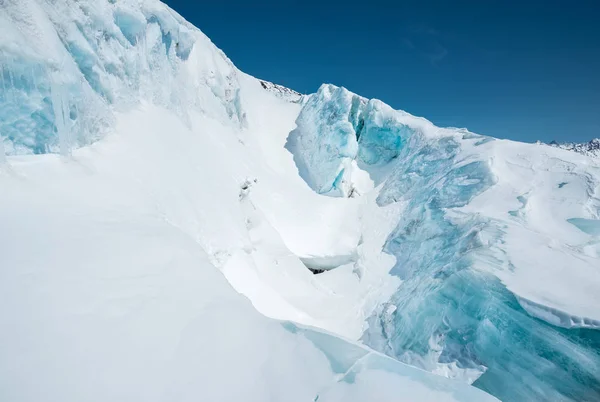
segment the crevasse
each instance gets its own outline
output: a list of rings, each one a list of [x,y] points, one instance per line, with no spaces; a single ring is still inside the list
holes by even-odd
[[[301,174],[315,191],[332,195],[345,195],[334,191],[351,160],[372,177],[376,184],[383,183],[377,202],[381,206],[400,201],[408,203],[397,227],[388,237],[384,250],[397,258],[391,273],[403,280],[396,293],[369,318],[369,327],[361,337],[366,344],[400,360],[440,374],[465,380],[503,400],[597,400],[600,396],[600,332],[589,329],[566,329],[553,326],[530,315],[522,308],[517,299],[493,273],[514,268],[503,247],[504,226],[492,218],[462,210],[473,198],[491,188],[496,180],[487,161],[478,156],[477,152],[465,153],[462,148],[476,149],[492,140],[463,130],[435,128],[428,122],[394,110],[378,101],[361,98],[342,88],[325,85],[306,104],[288,141]]]

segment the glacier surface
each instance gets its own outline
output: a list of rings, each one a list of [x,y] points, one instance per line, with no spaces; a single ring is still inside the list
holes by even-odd
[[[244,74],[198,30],[165,5],[156,0],[82,1],[4,0],[0,5],[0,290],[4,297],[0,312],[6,330],[0,332],[0,399],[13,401],[56,400],[384,401],[411,400],[477,401],[490,400],[596,400],[600,398],[600,161],[554,147],[497,140],[460,129],[441,129],[425,120],[327,83],[309,96]]]
[[[372,394],[383,400],[430,400],[495,400],[478,389],[424,372],[339,336],[260,315],[249,301],[231,288],[253,277],[267,292],[271,316],[319,325],[333,316],[333,304],[324,318],[310,318],[305,295],[288,293],[272,304],[282,287],[297,281],[325,301],[329,294],[315,284],[300,258],[345,252],[356,246],[356,222],[350,223],[348,240],[336,249],[334,238],[346,213],[358,205],[325,201],[303,184],[283,146],[301,105],[265,89],[260,81],[242,74],[204,35],[159,1],[5,1],[0,4],[0,59],[1,63],[0,122],[0,279],[1,307],[0,400],[133,401],[213,400],[218,401],[359,401]],[[325,222],[314,219],[312,206],[319,206],[332,225],[306,245],[302,222],[310,232]],[[288,282],[270,273],[257,268],[281,266]],[[292,199],[305,200],[306,204],[287,207]]]
[[[600,270],[597,229],[600,212],[598,163],[551,149],[521,144],[517,152],[510,152],[517,144],[476,135],[465,130],[436,128],[428,122],[394,110],[375,100],[364,100],[346,90],[327,85],[314,94],[298,117],[298,128],[289,135],[297,145],[290,147],[303,177],[316,191],[336,195],[323,190],[335,185],[351,160],[381,186],[376,203],[381,206],[404,201],[406,205],[395,229],[390,232],[383,249],[397,259],[389,273],[403,281],[393,295],[372,314],[362,340],[370,346],[400,360],[449,377],[463,379],[505,400],[594,400],[600,397],[600,350],[598,282]],[[575,235],[571,224],[582,232]]]

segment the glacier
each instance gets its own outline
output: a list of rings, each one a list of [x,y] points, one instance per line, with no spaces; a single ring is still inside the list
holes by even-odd
[[[56,400],[380,401],[417,400],[480,401],[574,400],[591,402],[600,398],[600,161],[594,158],[555,147],[499,140],[455,128],[440,128],[425,120],[327,83],[310,96],[242,73],[205,35],[170,8],[156,0],[83,1],[5,0],[0,5],[0,290],[3,296],[0,371],[0,399],[13,401]]]
[[[537,304],[502,283],[503,279],[522,268],[514,262],[504,240],[514,220],[522,225],[528,219],[523,209],[528,204],[534,189],[526,196],[514,197],[523,205],[515,210],[507,209],[502,219],[468,208],[472,200],[492,187],[502,186],[501,179],[494,171],[493,160],[485,155],[485,148],[498,147],[498,141],[461,130],[436,128],[426,122],[390,109],[376,100],[366,101],[343,89],[324,86],[309,102],[300,114],[297,130],[290,135],[300,137],[305,146],[290,148],[298,154],[300,172],[308,168],[308,177],[316,176],[323,183],[335,183],[350,159],[382,183],[377,202],[380,206],[403,201],[407,203],[398,224],[386,240],[384,251],[397,258],[390,273],[403,281],[396,292],[371,315],[368,328],[361,338],[365,343],[404,362],[470,382],[504,400],[596,400],[600,395],[600,337],[598,331],[596,287],[590,287],[586,302],[591,302],[585,318],[554,310],[544,302]],[[590,236],[581,246],[594,244],[591,258],[579,269],[594,272],[587,280],[597,280],[598,271],[596,226],[600,203],[596,196],[599,186],[597,165],[588,172],[578,172],[574,165],[556,158],[552,162],[556,182],[564,175],[570,176],[570,186],[583,181],[588,189],[586,208],[580,213],[595,219],[575,218],[567,219],[561,224],[571,223]],[[543,261],[554,261],[532,247],[528,252]],[[574,263],[564,266],[567,275],[578,275]],[[315,178],[307,182],[317,191],[324,189]],[[304,129],[307,122],[318,122],[310,129]],[[339,146],[322,145],[331,140]],[[533,282],[533,286],[544,287],[544,283]],[[565,248],[574,248],[576,244],[564,244]],[[493,206],[503,208],[497,200]]]
[[[527,207],[534,193],[543,190],[533,187],[514,199],[522,204],[513,210],[508,206],[503,217],[489,215],[470,206],[478,195],[504,184],[485,148],[500,148],[499,141],[456,129],[438,129],[427,122],[393,110],[376,100],[364,100],[342,88],[323,86],[300,113],[294,141],[303,145],[290,147],[309,184],[318,192],[337,182],[350,160],[382,183],[377,200],[380,206],[403,201],[407,204],[397,225],[386,240],[383,250],[397,258],[390,272],[402,280],[398,290],[369,317],[369,326],[361,338],[365,343],[404,362],[467,381],[505,400],[594,400],[600,397],[600,343],[595,286],[581,299],[590,304],[583,317],[549,306],[547,300],[557,299],[557,295],[549,294],[550,284],[532,282],[543,301],[529,301],[527,289],[520,291],[507,286],[523,269],[506,244],[515,224],[515,233],[528,223]],[[588,193],[580,199],[587,202],[580,211],[568,211],[593,218],[569,218],[560,223],[546,215],[546,232],[555,224],[568,228],[568,222],[587,234],[581,244],[553,244],[552,249],[590,248],[581,254],[582,266],[570,263],[561,268],[584,281],[598,280],[597,226],[600,203],[596,195],[599,187],[597,163],[588,170],[559,159],[547,149],[553,181],[573,186],[586,185]],[[532,247],[526,251],[540,262],[558,263],[542,250]],[[534,233],[528,233],[520,247],[536,242]],[[573,292],[579,292],[583,284],[573,283]],[[495,199],[493,206],[500,209],[505,206]],[[570,181],[560,182],[565,175]]]

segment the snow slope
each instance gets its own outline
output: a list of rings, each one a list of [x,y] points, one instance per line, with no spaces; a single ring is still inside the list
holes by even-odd
[[[332,302],[332,285],[317,280],[299,258],[352,255],[359,241],[360,222],[353,218],[362,208],[361,202],[321,197],[304,184],[283,145],[301,107],[264,90],[259,81],[240,73],[207,38],[167,7],[156,1],[83,2],[5,1],[0,8],[2,75],[0,125],[3,148],[0,170],[0,280],[1,308],[0,399],[14,401],[79,400],[358,401],[373,397],[382,400],[495,400],[478,389],[418,370],[338,336],[261,316],[225,279],[244,292],[263,291],[252,302],[274,316],[336,328],[360,327],[356,317],[342,317]],[[349,306],[357,297],[340,295]]]
[[[299,400],[363,400],[353,394],[376,388],[391,400],[400,389],[411,399],[469,400],[486,398],[474,388],[436,378],[335,337],[308,330],[303,332],[259,315],[242,296],[234,292],[211,261],[216,259],[205,250],[215,250],[226,235],[239,243],[241,255],[251,254],[251,244],[244,244],[244,219],[238,203],[237,184],[219,164],[218,147],[182,124],[176,116],[162,108],[147,105],[117,118],[116,132],[104,141],[76,151],[68,162],[55,155],[11,157],[0,178],[3,194],[0,200],[2,263],[0,289],[4,298],[0,312],[3,321],[0,393],[3,400],[195,400],[199,399],[264,401]],[[199,127],[215,124],[215,135],[235,135],[214,122],[199,117]],[[217,239],[211,231],[218,222],[222,236]],[[213,171],[199,169],[208,162]],[[347,381],[348,371],[357,377]]]
[[[0,395],[3,400],[317,400],[495,400],[469,383],[505,400],[595,400],[600,394],[599,324],[600,244],[598,236],[600,166],[597,160],[558,149],[491,139],[462,130],[437,128],[427,121],[328,84],[309,97],[243,74],[199,31],[159,1],[122,0],[117,2],[12,0],[1,3],[0,151],[0,290],[5,297],[0,314],[8,329],[1,332]]]

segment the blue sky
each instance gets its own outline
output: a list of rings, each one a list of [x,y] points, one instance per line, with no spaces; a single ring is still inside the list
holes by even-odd
[[[478,133],[530,142],[537,140],[584,141],[600,136],[600,1],[415,1],[264,1],[214,1],[165,0],[168,4],[210,37],[242,71],[306,93],[314,93],[323,82],[341,85],[363,96],[380,99],[394,107],[428,119],[441,126],[466,127]]]

